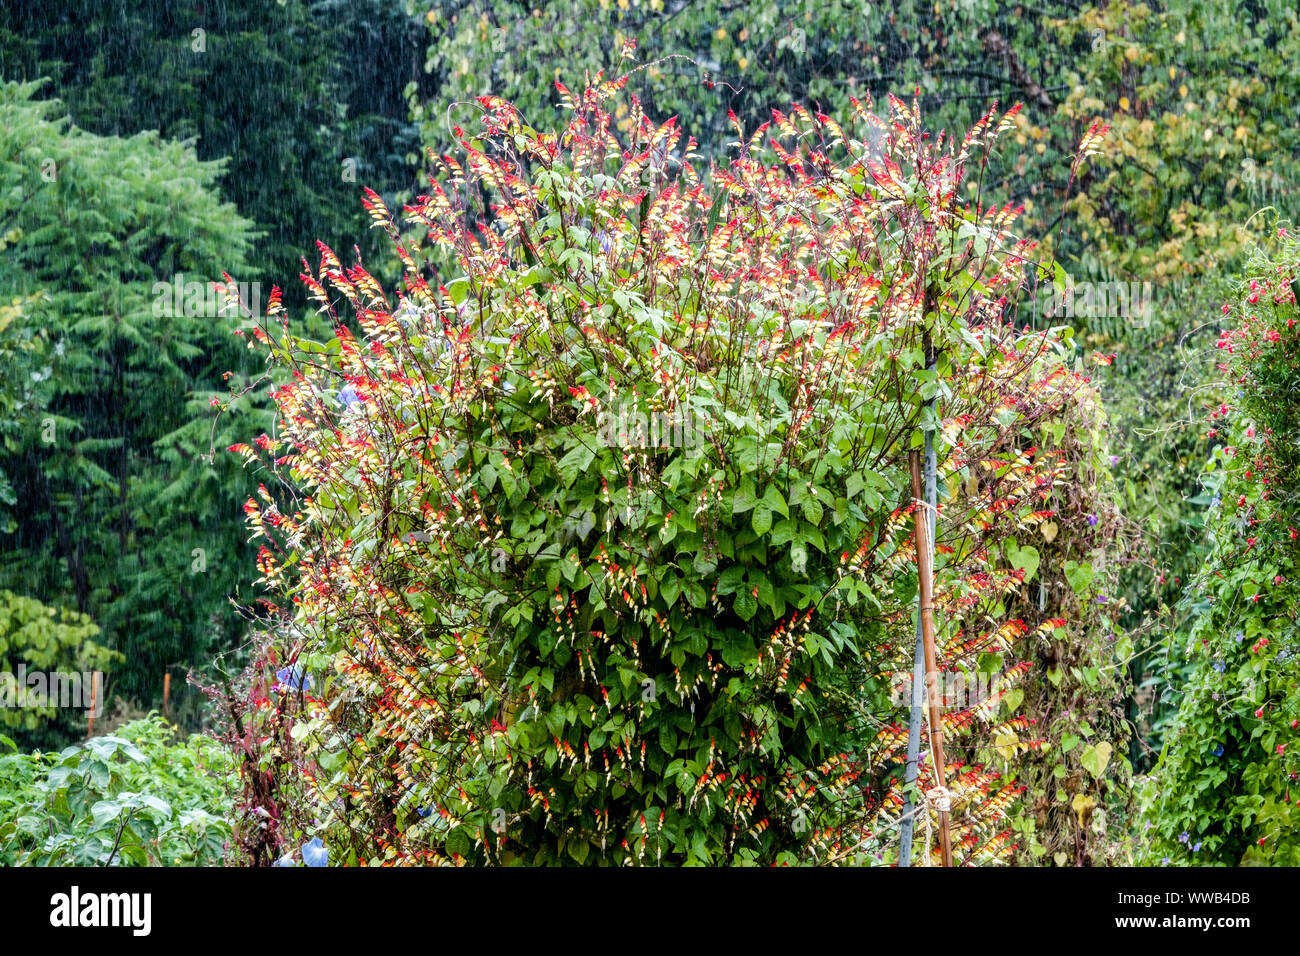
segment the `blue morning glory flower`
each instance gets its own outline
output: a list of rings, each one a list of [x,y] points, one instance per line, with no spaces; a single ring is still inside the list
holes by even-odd
[[[323,867],[328,865],[328,859],[329,851],[318,836],[301,847],[304,864],[309,867]]]
[[[1189,834],[1186,830],[1179,835],[1179,841],[1185,844],[1189,842],[1190,838]]]
[[[1217,672],[1222,673],[1225,671],[1226,666],[1223,660],[1216,660],[1214,663],[1214,668]]]
[[[1169,857],[1164,857],[1162,860],[1162,865],[1166,866],[1170,864],[1171,861]]]
[[[1212,498],[1210,502],[1210,508],[1218,508],[1221,504],[1221,497],[1217,492]]]
[[[427,818],[432,812],[430,808],[421,806],[416,808],[417,815],[422,818]]]
[[[1244,639],[1244,634],[1241,630],[1235,633],[1235,638],[1238,642],[1242,642]]]
[[[310,693],[312,687],[312,679],[296,663],[285,667],[276,672],[276,690],[302,690]]]
[[[607,233],[602,231],[598,231],[595,235],[603,252],[607,254],[612,250],[613,246],[612,237]]]
[[[1192,852],[1198,852],[1202,846],[1202,842],[1199,841],[1192,846]]]
[[[286,855],[276,860],[272,865],[274,867],[293,867],[297,865],[292,856],[292,854],[286,854]]]
[[[1213,756],[1217,757],[1221,757],[1225,752],[1223,744],[1217,744],[1212,752]]]
[[[337,397],[339,402],[348,408],[352,407],[360,402],[360,398],[352,385],[349,383],[340,390]]]

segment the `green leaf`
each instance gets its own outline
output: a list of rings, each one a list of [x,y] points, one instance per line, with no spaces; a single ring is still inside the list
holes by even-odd
[[[590,850],[590,846],[586,840],[578,837],[571,837],[566,846],[568,854],[580,865],[586,862]]]
[[[749,477],[745,477],[733,493],[733,514],[740,514],[755,507],[757,499],[753,483]]]
[[[762,501],[771,511],[778,513],[787,518],[789,517],[789,509],[785,500],[775,485],[769,485],[765,490]]]
[[[736,595],[733,606],[734,611],[742,620],[747,621],[751,620],[757,611],[758,605],[756,599],[749,590],[739,590]]]
[[[121,804],[114,800],[102,800],[95,803],[91,808],[91,815],[96,827],[100,827],[117,818],[122,810]]]
[[[1099,778],[1104,774],[1112,753],[1112,745],[1108,742],[1102,741],[1086,748],[1081,755],[1080,760],[1081,765],[1095,778]]]
[[[1064,572],[1067,580],[1077,597],[1082,601],[1086,601],[1089,596],[1089,590],[1095,577],[1092,565],[1080,564],[1074,561],[1067,561],[1064,566]]]
[[[801,505],[802,511],[805,518],[809,523],[815,526],[820,524],[823,516],[824,510],[822,505],[818,499],[809,495],[802,500]]]

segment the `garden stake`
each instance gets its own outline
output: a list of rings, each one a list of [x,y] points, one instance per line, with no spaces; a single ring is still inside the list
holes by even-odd
[[[910,867],[915,812],[910,793],[918,776],[920,729],[923,717],[921,690],[926,678],[926,662],[924,638],[919,601],[916,619],[907,754],[904,778],[906,797],[901,820],[899,866]],[[937,465],[932,432],[926,431],[925,436],[925,496],[929,506],[926,510],[930,540],[935,540],[937,512]],[[937,357],[927,330],[922,341],[928,369],[934,371],[937,366]],[[932,309],[932,299],[928,291],[927,309]],[[924,403],[932,406],[933,398]]]
[[[933,799],[939,814],[940,845],[943,866],[952,867],[952,857],[949,832],[950,799],[946,786],[946,771],[941,723],[941,702],[936,693],[938,682],[932,600],[932,554],[928,531],[929,520],[922,493],[921,450],[912,450],[909,454],[915,507],[914,515],[919,585],[919,614],[923,634],[926,670],[926,687],[929,705],[929,728],[931,740],[931,759],[938,784],[927,793],[927,803]]]
[[[900,837],[899,867],[910,867],[915,811],[909,792],[917,779],[923,703],[922,690],[927,671],[923,630],[919,602],[916,620],[908,740],[904,779],[905,791],[909,794],[903,808]],[[931,539],[935,534],[933,516],[936,512],[935,455],[932,432],[926,432],[925,437],[926,471],[926,494],[929,506],[926,510]]]
[[[94,726],[94,716],[99,694],[99,680],[100,672],[96,670],[92,672],[92,688],[90,706],[88,720],[88,730],[87,739],[93,738],[94,734],[93,730]]]

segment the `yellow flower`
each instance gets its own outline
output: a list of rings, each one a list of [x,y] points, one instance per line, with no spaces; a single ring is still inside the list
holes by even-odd
[[[741,70],[746,69],[748,62],[747,57],[741,56],[738,60],[738,65]]]
[[[720,27],[715,33],[715,38],[720,41],[726,39],[728,34],[725,29]]]
[[[1128,98],[1121,96],[1118,104],[1121,111],[1127,112],[1130,108],[1130,104]]]
[[[1188,87],[1184,84],[1179,86],[1179,92],[1180,96],[1185,98],[1188,94]]]

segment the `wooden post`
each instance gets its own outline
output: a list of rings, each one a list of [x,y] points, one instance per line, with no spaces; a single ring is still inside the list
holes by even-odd
[[[929,706],[929,728],[931,740],[931,757],[937,787],[946,790],[946,762],[944,754],[941,715],[942,695],[937,693],[939,686],[932,599],[932,544],[929,533],[926,503],[923,496],[920,449],[914,449],[909,454],[913,496],[915,505],[914,516],[919,586],[919,611],[922,628],[926,669],[925,679]],[[940,843],[943,866],[952,867],[952,857],[949,829],[949,812],[946,805],[941,805],[939,813],[940,823]]]
[[[163,715],[166,719],[169,714],[169,699],[171,676],[169,672],[164,673],[163,698]]]
[[[87,739],[94,737],[94,721],[100,690],[100,672],[96,670],[92,672],[92,687],[90,707],[88,719],[88,732]]]

